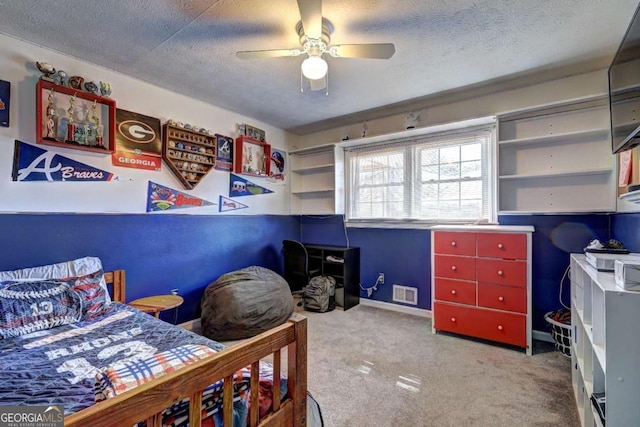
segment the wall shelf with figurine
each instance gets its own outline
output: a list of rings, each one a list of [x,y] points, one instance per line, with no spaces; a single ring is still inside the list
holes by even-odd
[[[167,164],[185,188],[189,190],[194,188],[215,166],[216,153],[216,137],[207,133],[168,124],[165,124],[163,128],[163,158]]]
[[[261,177],[268,177],[270,172],[271,145],[259,140],[251,138],[245,135],[242,135],[236,138],[234,150],[234,172],[239,174],[256,176]]]
[[[115,122],[116,104],[115,100],[90,93],[70,87],[63,86],[44,80],[39,80],[36,87],[36,143],[41,144],[56,146],[100,153],[111,154],[115,151]]]

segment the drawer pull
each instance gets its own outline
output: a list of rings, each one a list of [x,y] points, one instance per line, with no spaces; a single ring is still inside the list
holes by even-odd
[[[456,247],[457,245],[458,244],[454,241],[452,241],[451,244],[452,247]]]
[[[497,247],[500,249],[503,249],[504,247],[505,246],[501,243],[498,243]]]
[[[454,289],[455,290],[451,290],[451,294],[454,295],[456,295],[456,290]]]
[[[451,317],[451,322],[456,322],[456,318],[455,317]]]
[[[503,326],[502,325],[498,325],[497,329],[501,331],[503,330]]]
[[[499,295],[498,300],[502,302],[503,300],[504,302],[504,297],[500,296]]]
[[[498,270],[497,274],[500,276],[504,276],[502,275],[504,274],[502,270]]]
[[[456,271],[457,269],[457,268],[455,265],[451,267],[452,272],[453,271]]]

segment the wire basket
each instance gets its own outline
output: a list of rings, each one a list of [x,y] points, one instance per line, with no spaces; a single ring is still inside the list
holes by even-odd
[[[544,318],[547,323],[549,323],[552,337],[555,343],[555,347],[563,356],[570,358],[571,356],[571,325],[559,322],[553,319],[555,312],[552,311],[545,314]]]

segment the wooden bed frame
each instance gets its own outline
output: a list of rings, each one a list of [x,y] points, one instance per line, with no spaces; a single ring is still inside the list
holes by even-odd
[[[190,398],[189,422],[191,427],[201,426],[201,400],[203,390],[212,383],[224,378],[223,397],[223,417],[225,426],[231,426],[233,418],[233,373],[251,364],[251,380],[250,402],[259,402],[259,360],[273,354],[273,399],[271,411],[263,420],[259,418],[259,405],[251,404],[247,421],[250,427],[306,426],[307,372],[307,341],[306,318],[294,313],[288,322],[200,361],[112,398],[65,417],[64,427],[114,427],[131,426],[146,419],[148,427],[160,427],[162,423],[162,412],[173,404],[185,398]],[[125,303],[125,273],[123,269],[104,273],[107,284],[112,286],[112,300]],[[288,357],[287,396],[281,401],[280,386],[282,348],[286,348]]]

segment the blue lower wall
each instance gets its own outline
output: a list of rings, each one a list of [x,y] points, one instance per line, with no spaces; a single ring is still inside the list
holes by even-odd
[[[351,246],[361,247],[361,282],[366,288],[375,283],[378,271],[385,273],[385,285],[372,295],[372,299],[385,302],[392,302],[392,284],[396,283],[418,288],[418,308],[431,309],[431,290],[430,277],[431,271],[430,232],[426,230],[380,229],[368,228],[350,228],[345,232],[341,216],[327,217],[304,217],[300,218],[302,242],[345,245],[348,239]],[[610,215],[535,215],[501,216],[498,221],[504,225],[531,225],[535,227],[532,246],[533,256],[533,278],[532,297],[533,327],[537,330],[546,330],[545,313],[560,308],[559,297],[560,281],[569,263],[569,253],[580,252],[594,238],[605,240],[609,239]],[[566,281],[563,290],[563,301],[569,305],[569,285]],[[367,292],[361,291],[361,297],[365,297]]]
[[[124,215],[24,214],[1,214],[0,219],[0,271],[58,262],[89,255],[101,257],[105,270],[125,269],[127,273],[127,300],[168,292],[177,287],[186,302],[179,310],[178,322],[198,318],[200,299],[205,287],[223,273],[251,265],[260,265],[282,273],[282,239],[296,239],[311,243],[342,245],[361,247],[361,284],[366,287],[373,285],[379,272],[385,273],[385,283],[371,296],[374,300],[392,302],[392,283],[418,287],[418,308],[431,309],[431,276],[430,232],[426,230],[351,228],[345,230],[341,216],[318,217],[260,216]],[[569,253],[581,251],[592,238],[603,240],[614,238],[622,241],[631,251],[640,252],[640,214],[594,215],[540,215],[500,216],[500,223],[506,225],[533,225],[536,230],[533,236],[533,329],[546,330],[543,313],[559,308],[559,283],[569,262]],[[562,301],[569,303],[569,287],[566,281]],[[172,313],[163,313],[163,319],[172,320]]]
[[[259,265],[282,273],[282,239],[299,239],[299,223],[296,218],[287,216],[207,216],[185,215],[92,215],[70,214],[1,214],[0,219],[0,271],[60,262],[85,256],[96,256],[101,259],[105,270],[125,269],[127,277],[127,300],[158,294],[168,294],[172,288],[178,288],[185,301],[178,311],[178,323],[199,317],[200,299],[206,286],[222,274],[248,265]],[[173,312],[164,312],[162,317],[173,321]]]
[[[611,227],[612,233],[612,238],[621,241],[630,252],[640,253],[640,213],[635,213],[633,214],[618,214],[612,217],[612,222]]]

